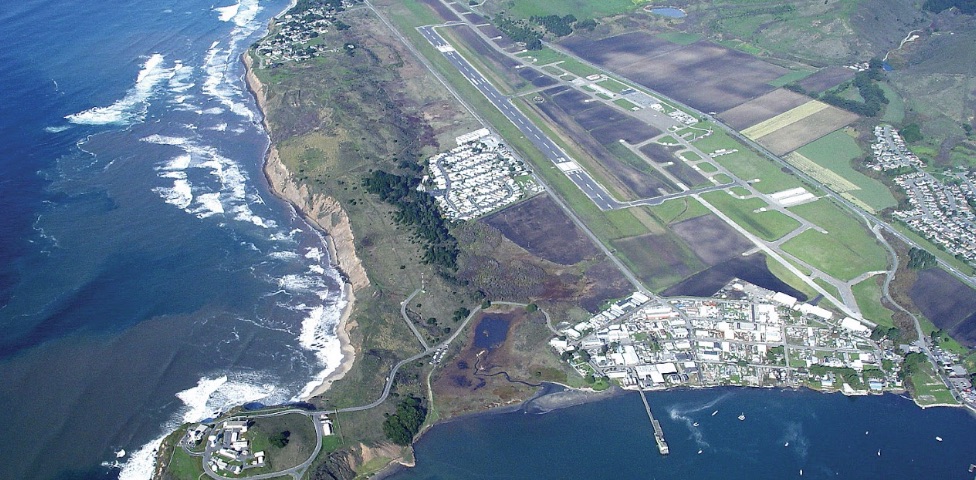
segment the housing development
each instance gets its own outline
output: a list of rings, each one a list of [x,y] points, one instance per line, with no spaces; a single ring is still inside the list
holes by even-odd
[[[419,188],[426,190],[434,197],[446,217],[457,220],[466,220],[479,217],[510,204],[529,195],[541,192],[543,188],[535,182],[523,163],[496,135],[492,135],[486,128],[457,137],[458,146],[448,152],[436,155],[427,160],[430,176],[424,178]]]

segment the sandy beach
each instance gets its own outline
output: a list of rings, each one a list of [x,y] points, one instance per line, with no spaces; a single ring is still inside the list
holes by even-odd
[[[352,233],[345,213],[334,199],[310,194],[304,186],[296,184],[281,160],[273,143],[265,154],[264,171],[271,190],[277,196],[293,205],[312,226],[325,234],[330,258],[342,274],[345,304],[336,331],[342,355],[339,365],[329,365],[330,373],[303,401],[324,394],[334,382],[342,378],[351,369],[356,357],[356,350],[351,341],[350,332],[357,324],[350,319],[355,303],[355,290],[367,286],[369,282],[362,265],[355,252]],[[241,55],[246,69],[245,82],[252,93],[262,114],[262,123],[269,135],[271,131],[267,116],[267,102],[264,86],[253,70],[253,60],[248,51]],[[318,219],[332,217],[331,213],[339,213],[339,220],[330,225],[324,225]]]

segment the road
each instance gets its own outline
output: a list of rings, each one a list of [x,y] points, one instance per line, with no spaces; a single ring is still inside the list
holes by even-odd
[[[406,313],[406,309],[409,303],[422,289],[418,288],[405,299],[400,305],[400,313],[407,325],[416,337],[423,347],[425,352],[431,349],[430,348],[423,336],[417,329]]]

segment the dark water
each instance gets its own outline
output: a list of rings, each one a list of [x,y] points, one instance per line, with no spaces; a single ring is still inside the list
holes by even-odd
[[[923,410],[910,401],[895,395],[853,398],[807,391],[782,391],[747,389],[717,389],[650,393],[647,400],[662,426],[672,454],[662,458],[655,447],[649,421],[639,396],[631,392],[606,400],[538,414],[518,412],[473,416],[432,428],[416,446],[417,466],[395,475],[394,479],[564,479],[568,478],[721,479],[970,479],[969,463],[976,463],[976,419],[961,409],[938,408]],[[745,421],[735,418],[742,412]]]
[[[162,0],[150,2],[59,0],[28,0],[0,3],[0,62],[3,66],[0,174],[0,343],[0,430],[9,436],[0,446],[0,479],[105,478],[147,478],[153,450],[161,436],[178,422],[199,420],[229,406],[250,401],[272,404],[295,399],[322,371],[335,363],[339,352],[333,334],[342,298],[322,240],[286,205],[270,195],[260,169],[268,141],[252,99],[244,88],[239,54],[264,31],[268,20],[287,6],[287,0],[221,0]]]
[[[474,343],[476,347],[492,349],[504,343],[507,336],[511,321],[508,317],[500,315],[487,315],[479,321],[475,328],[475,332]]]

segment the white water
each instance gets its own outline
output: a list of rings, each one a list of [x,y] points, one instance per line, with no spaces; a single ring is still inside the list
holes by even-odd
[[[64,117],[71,123],[87,125],[119,125],[130,124],[144,119],[151,98],[156,92],[159,86],[173,77],[182,66],[178,61],[174,67],[167,68],[163,65],[164,57],[157,53],[149,57],[138,74],[134,85],[123,98],[106,107],[96,107]]]

